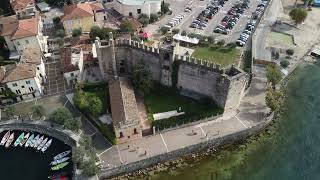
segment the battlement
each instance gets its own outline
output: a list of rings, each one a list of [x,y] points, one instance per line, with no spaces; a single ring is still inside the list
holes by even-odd
[[[135,41],[127,39],[119,39],[115,41],[115,46],[126,46],[133,47],[139,49],[143,51],[146,51],[152,53],[160,54],[160,50],[159,48],[155,48],[153,47],[147,46],[137,41]]]

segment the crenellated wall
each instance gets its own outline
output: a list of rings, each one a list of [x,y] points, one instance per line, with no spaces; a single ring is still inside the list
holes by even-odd
[[[172,86],[172,65],[174,61],[179,61],[179,66],[177,74],[177,87],[183,92],[191,92],[188,94],[195,94],[201,96],[209,97],[215,101],[218,105],[228,111],[235,110],[238,106],[242,97],[247,80],[246,73],[232,66],[225,68],[218,64],[188,56],[181,56],[174,54],[175,50],[175,47],[169,47],[169,49],[149,47],[139,42],[125,39],[120,39],[115,41],[111,39],[107,42],[102,43],[102,41],[96,40],[97,52],[100,66],[107,79],[111,76],[118,75],[131,74],[134,66],[140,61],[144,62],[151,72],[153,80],[157,81],[166,86]]]

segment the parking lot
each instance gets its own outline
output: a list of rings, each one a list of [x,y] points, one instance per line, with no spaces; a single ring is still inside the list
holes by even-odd
[[[213,30],[218,26],[228,13],[228,11],[237,3],[241,3],[245,0],[229,0],[225,1],[223,7],[220,3],[219,9],[216,14],[213,15],[211,19],[207,19],[205,23],[206,23],[206,27],[192,28],[191,25],[199,16],[200,13],[205,10],[211,4],[212,0],[188,2],[182,1],[176,1],[170,0],[166,1],[171,4],[170,6],[173,12],[172,15],[167,16],[155,24],[160,27],[165,25],[171,21],[179,15],[181,14],[185,17],[171,29],[178,28],[184,30],[188,33],[193,33],[206,35],[208,36],[213,35],[218,40],[224,39],[227,43],[232,42],[236,42],[242,32],[246,27],[248,21],[252,18],[252,14],[256,11],[257,7],[261,0],[251,0],[248,4],[248,8],[243,8],[243,13],[238,19],[233,27],[227,35],[218,33],[214,33]],[[191,7],[192,11],[190,12],[184,12],[187,7]],[[219,5],[219,1],[216,1],[217,5]]]

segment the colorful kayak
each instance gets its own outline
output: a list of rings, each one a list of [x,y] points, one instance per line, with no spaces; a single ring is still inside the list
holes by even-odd
[[[58,159],[51,162],[50,165],[56,165],[64,162],[70,159],[70,157],[63,157],[65,158]]]
[[[12,133],[6,143],[5,147],[7,148],[11,145],[14,140],[14,133]]]
[[[32,134],[29,138],[25,144],[25,147],[29,147],[31,144],[34,137],[34,134]]]
[[[30,133],[27,133],[24,137],[22,141],[21,141],[19,145],[22,146],[26,143],[30,135]]]
[[[2,146],[6,143],[10,136],[10,131],[7,131],[7,132],[3,137],[0,144]]]
[[[34,147],[34,146],[39,139],[40,137],[39,133],[32,141],[30,145],[30,147]]]
[[[42,148],[46,143],[48,140],[48,138],[47,138],[43,140],[37,148],[38,152],[41,148],[42,150]]]
[[[69,162],[65,162],[60,164],[59,164],[53,167],[51,167],[51,170],[58,170],[63,168],[69,164]]]
[[[43,147],[41,150],[43,153],[49,148],[52,142],[52,139],[50,139]]]
[[[72,150],[67,150],[69,151],[65,151],[55,156],[54,159],[55,160],[62,158],[68,155],[71,151]]]
[[[43,134],[38,140],[33,147],[36,149],[44,139],[44,138]]]
[[[15,147],[20,144],[20,143],[24,138],[24,132],[20,134],[20,135],[16,140],[14,144]]]

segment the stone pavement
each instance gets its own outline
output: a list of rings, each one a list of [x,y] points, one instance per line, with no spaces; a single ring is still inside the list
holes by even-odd
[[[251,87],[247,92],[241,103],[237,113],[224,114],[224,116],[215,120],[202,123],[192,126],[186,127],[157,134],[157,135],[147,137],[128,143],[115,145],[99,155],[102,163],[102,169],[105,170],[119,166],[128,163],[138,161],[153,156],[172,151],[208,140],[209,139],[216,138],[239,132],[257,125],[263,122],[267,114],[268,110],[265,104],[265,97],[264,93],[266,88],[266,78],[260,77],[253,78]]]

